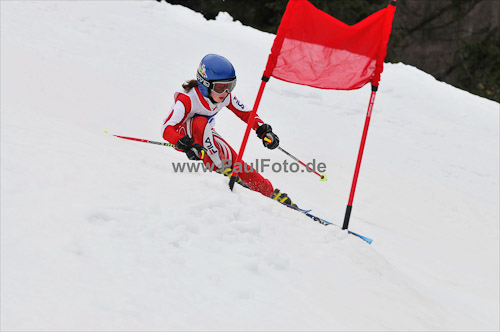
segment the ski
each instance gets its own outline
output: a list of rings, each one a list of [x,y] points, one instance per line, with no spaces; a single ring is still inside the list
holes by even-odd
[[[336,226],[340,228],[341,227],[333,223],[322,218],[316,216],[310,213],[313,209],[304,209],[300,208],[296,205],[290,205],[283,203],[279,203],[283,205],[294,210],[303,214],[315,221],[325,226],[332,225]],[[372,239],[351,231],[347,229],[348,234],[350,234],[358,237],[363,240],[369,244],[370,244],[374,241]],[[239,183],[245,187],[248,188],[248,186],[245,182],[241,181],[237,182]],[[229,176],[230,172],[226,172],[224,173],[220,173],[227,176]]]
[[[307,213],[313,210],[311,209],[302,209],[296,206],[292,206],[291,208],[303,213]],[[283,204],[287,206],[289,205]]]
[[[313,220],[325,226],[332,225],[339,227],[339,226],[333,223],[322,218],[315,216],[309,212],[313,210],[312,209],[306,210],[307,209],[302,209],[296,206],[292,206],[284,204],[282,204],[294,210],[302,213]],[[370,244],[374,241],[372,239],[354,232],[347,230],[349,235],[350,234],[356,236],[363,240],[369,244]]]

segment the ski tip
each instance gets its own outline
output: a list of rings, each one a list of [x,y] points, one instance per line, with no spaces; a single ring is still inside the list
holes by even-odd
[[[321,174],[320,182],[321,181],[322,182],[326,182],[327,181],[327,177],[326,174]]]
[[[370,244],[374,241],[372,239],[356,233],[349,230],[348,229],[348,233],[356,236],[360,238],[369,244]]]
[[[367,243],[371,245],[373,241],[372,239],[365,237],[361,238],[367,242]]]

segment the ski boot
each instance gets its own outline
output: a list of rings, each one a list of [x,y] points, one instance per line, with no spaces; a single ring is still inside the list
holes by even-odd
[[[293,202],[289,196],[285,193],[280,192],[280,190],[276,188],[273,193],[272,192],[271,198],[285,205],[289,206],[293,208],[297,208],[299,207],[295,204]]]

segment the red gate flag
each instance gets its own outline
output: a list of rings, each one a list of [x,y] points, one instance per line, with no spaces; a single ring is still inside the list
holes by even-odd
[[[272,76],[283,81],[325,89],[348,90],[358,89],[370,82],[374,85],[378,86],[385,56],[393,19],[396,7],[392,4],[368,17],[355,25],[349,26],[315,7],[308,0],[290,0],[288,4],[277,33],[265,71],[264,76],[268,77]]]
[[[382,71],[396,6],[396,0],[392,0],[386,8],[371,15],[357,24],[350,26],[319,10],[306,0],[289,0],[271,50],[261,83],[236,161],[233,165],[240,165],[242,158],[261,98],[266,84],[271,76],[284,81],[324,89],[349,90],[358,89],[371,82],[372,90],[352,185],[342,229],[347,229],[352,209],[353,200],[374,102]],[[229,185],[232,191],[238,174],[233,169]]]

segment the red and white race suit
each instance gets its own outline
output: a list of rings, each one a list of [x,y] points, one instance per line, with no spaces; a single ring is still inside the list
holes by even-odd
[[[200,144],[207,150],[208,158],[204,157],[203,161],[206,166],[215,170],[227,167],[232,167],[237,158],[237,154],[234,150],[214,129],[215,121],[214,117],[219,111],[225,107],[229,109],[242,120],[248,123],[250,117],[251,111],[233,95],[229,94],[225,100],[219,103],[215,104],[203,96],[197,87],[193,87],[189,92],[182,91],[176,92],[174,96],[175,101],[171,108],[171,112],[164,122],[162,132],[163,138],[172,144],[176,144],[179,139],[187,135],[193,140],[194,144]],[[249,172],[248,170],[249,166],[245,165],[244,170],[239,175],[242,180],[247,183],[250,189],[257,191],[266,196],[270,197],[273,191],[272,184],[253,169]],[[264,123],[256,114],[253,129],[255,130]]]

